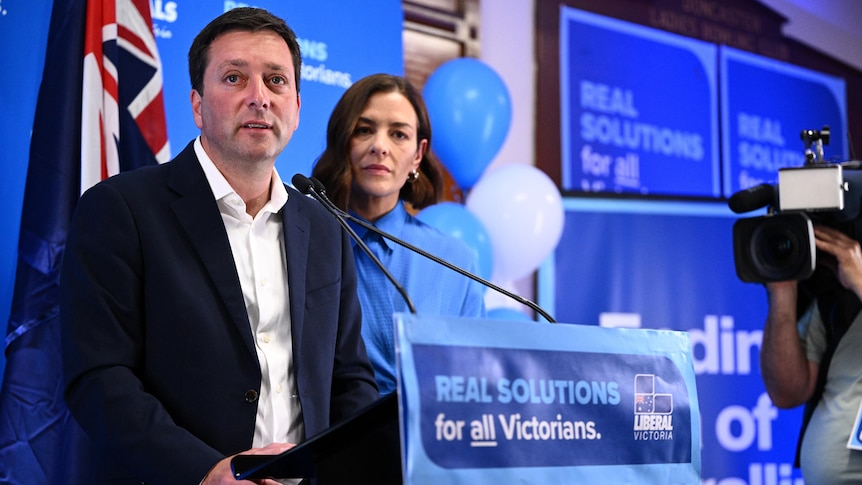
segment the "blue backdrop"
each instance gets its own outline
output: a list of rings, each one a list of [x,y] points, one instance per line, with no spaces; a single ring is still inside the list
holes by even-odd
[[[0,192],[0,205],[4,208],[0,221],[0,280],[0,314],[4,336],[13,292],[19,227],[28,159],[29,141],[35,113],[36,102],[45,54],[52,4],[51,0],[4,0],[0,5],[0,53],[6,62],[15,72],[15,76],[3,76],[0,80],[0,111],[3,115],[0,119],[0,144],[3,148],[0,160],[0,178],[3,182],[3,188]],[[0,354],[0,377],[5,366],[5,358]]]

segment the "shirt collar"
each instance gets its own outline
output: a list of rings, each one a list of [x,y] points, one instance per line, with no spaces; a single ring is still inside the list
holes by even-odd
[[[375,227],[383,232],[394,235],[401,234],[409,215],[404,206],[403,201],[399,200],[395,207],[390,211],[378,219],[373,224]],[[363,227],[351,222],[351,225],[360,238],[364,238],[369,231]],[[390,250],[393,243],[384,237],[380,237],[382,246]],[[354,214],[351,210],[351,214],[358,218],[362,218],[358,214]]]
[[[236,193],[229,183],[215,165],[204,149],[198,136],[194,143],[194,150],[215,198],[218,201]],[[274,213],[279,211],[286,203],[288,198],[288,194],[280,177],[274,166],[271,183],[270,199],[262,210],[269,210]]]

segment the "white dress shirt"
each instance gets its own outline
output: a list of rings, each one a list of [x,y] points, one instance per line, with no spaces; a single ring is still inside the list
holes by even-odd
[[[258,402],[253,447],[259,447],[275,442],[300,443],[304,438],[304,428],[300,403],[297,395],[292,358],[291,326],[283,226],[279,211],[287,201],[288,194],[277,172],[273,169],[270,199],[254,218],[246,213],[246,205],[206,154],[198,137],[194,148],[216,200],[227,232],[241,286],[262,375],[262,379]]]

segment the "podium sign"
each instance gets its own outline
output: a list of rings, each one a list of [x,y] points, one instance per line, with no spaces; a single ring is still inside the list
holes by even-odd
[[[515,322],[395,314],[405,483],[541,483],[542,479],[568,483],[700,483],[700,424],[693,366],[688,335],[676,331],[601,328],[593,326]]]

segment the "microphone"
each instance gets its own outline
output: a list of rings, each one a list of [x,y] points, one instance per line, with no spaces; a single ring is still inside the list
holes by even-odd
[[[556,323],[555,319],[535,303],[500,287],[482,278],[419,248],[379,229],[375,226],[340,209],[328,198],[324,185],[313,177],[309,179],[305,178],[313,185],[314,190],[320,197],[319,201],[328,207],[331,213],[335,214],[339,217],[353,222],[398,244],[481,284],[494,290],[530,308],[542,316],[550,323]]]
[[[728,201],[728,205],[731,210],[736,213],[742,213],[752,211],[775,203],[776,191],[775,186],[767,183],[762,183],[747,189],[741,190],[732,195]]]
[[[293,185],[302,193],[310,196],[316,200],[329,212],[334,216],[341,226],[355,242],[383,273],[386,277],[394,286],[401,295],[408,307],[411,313],[416,314],[415,306],[404,288],[373,253],[367,245],[356,233],[350,226],[342,215],[340,210],[334,210],[328,203],[328,197],[324,200],[324,196],[315,189],[315,185],[306,177],[298,173],[293,176],[292,181]]]

